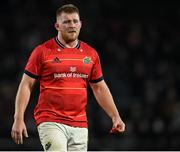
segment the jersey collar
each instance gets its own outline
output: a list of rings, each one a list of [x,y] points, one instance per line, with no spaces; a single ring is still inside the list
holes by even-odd
[[[55,38],[54,38],[56,43],[62,48],[64,48],[62,49],[66,48],[59,40],[56,36]],[[73,48],[75,48],[79,49],[80,47],[80,41],[78,39],[78,42],[76,46]]]

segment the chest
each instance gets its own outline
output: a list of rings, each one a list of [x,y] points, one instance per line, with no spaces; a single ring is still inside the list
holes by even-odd
[[[65,51],[67,52],[58,52],[47,54],[44,56],[43,69],[43,73],[49,74],[52,73],[70,73],[87,74],[89,75],[93,66],[94,62],[93,60],[93,56],[90,55],[86,53],[71,52]]]

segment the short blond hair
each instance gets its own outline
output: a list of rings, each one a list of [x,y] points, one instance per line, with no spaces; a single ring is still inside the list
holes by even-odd
[[[75,5],[71,4],[67,4],[65,5],[64,5],[57,9],[56,13],[56,17],[60,16],[63,12],[71,14],[69,13],[77,13],[80,17],[79,10]]]

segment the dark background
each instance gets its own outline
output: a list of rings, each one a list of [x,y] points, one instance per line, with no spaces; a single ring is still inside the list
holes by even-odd
[[[39,44],[57,35],[55,28],[54,30],[55,14],[56,10],[63,4],[70,3],[77,5],[80,10],[81,18],[83,24],[80,39],[88,43],[97,49],[101,60],[105,79],[112,93],[122,118],[126,124],[126,132],[119,135],[112,135],[108,133],[111,128],[111,120],[97,104],[90,89],[88,105],[89,131],[89,150],[180,150],[180,63],[179,59],[180,39],[180,5],[171,2],[155,3],[148,1],[144,2],[119,0],[81,0],[68,1],[62,0],[8,0],[0,2],[0,63],[1,67],[0,74],[1,78],[0,85],[0,150],[42,150],[33,117],[33,109],[37,103],[38,85],[35,88],[32,93],[31,99],[26,111],[25,118],[29,135],[29,138],[24,141],[24,145],[18,145],[14,144],[10,136],[11,129],[13,121],[14,107],[14,102],[17,89],[23,73],[24,67],[33,48]]]

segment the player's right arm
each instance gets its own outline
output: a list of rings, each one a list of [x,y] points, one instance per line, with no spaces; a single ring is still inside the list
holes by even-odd
[[[13,139],[16,144],[23,144],[23,136],[28,137],[28,135],[26,127],[24,120],[24,114],[30,98],[31,92],[36,81],[36,79],[32,78],[25,74],[24,73],[18,89],[15,102],[15,108],[14,121],[11,132],[11,135]]]

